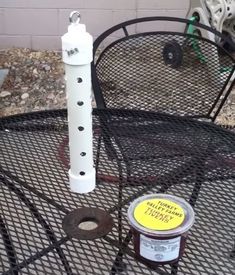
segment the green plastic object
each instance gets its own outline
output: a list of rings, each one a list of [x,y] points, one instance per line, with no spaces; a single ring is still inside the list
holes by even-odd
[[[190,40],[192,41],[192,45],[195,52],[198,58],[202,63],[206,63],[207,61],[205,57],[202,53],[200,47],[196,38],[191,38]],[[189,24],[188,28],[187,33],[190,34],[194,35],[195,33],[195,27],[191,24]],[[190,21],[194,22],[198,19],[196,17],[192,17],[191,16]]]
[[[201,51],[200,47],[196,38],[191,38],[193,48],[198,58],[201,62],[205,64],[207,61],[206,57],[205,57]],[[195,35],[195,30],[196,32],[195,26],[194,28],[193,24],[189,24],[187,31],[188,34]],[[230,72],[233,69],[229,67],[221,67],[220,69],[220,73]],[[198,18],[194,16],[189,19],[189,20],[193,22],[195,22],[197,19]]]

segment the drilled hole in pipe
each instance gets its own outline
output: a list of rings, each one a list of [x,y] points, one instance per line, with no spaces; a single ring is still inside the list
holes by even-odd
[[[86,218],[80,222],[78,226],[79,229],[86,230],[93,230],[97,228],[98,227],[98,223],[96,219],[92,218]]]
[[[84,176],[85,174],[84,170],[83,172],[82,170],[80,173],[81,176]]]
[[[80,154],[82,157],[86,156],[86,154],[87,153],[83,152]]]
[[[80,78],[77,78],[77,82],[80,83],[82,83],[83,79],[82,81],[82,78],[78,77]]]
[[[84,102],[83,101],[79,101],[78,100],[77,105],[80,106],[84,105]]]
[[[78,128],[79,131],[83,131],[84,129],[84,127],[80,126]]]

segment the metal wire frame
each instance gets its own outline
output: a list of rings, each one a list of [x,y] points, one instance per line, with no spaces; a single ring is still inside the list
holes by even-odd
[[[175,174],[182,174],[182,178],[188,174],[195,171],[195,185],[191,195],[189,199],[189,203],[194,207],[198,198],[203,181],[204,177],[204,168],[206,160],[213,152],[209,142],[208,145],[208,149],[199,156],[197,156],[187,163],[186,163],[175,170],[169,176],[165,175],[161,178],[157,177],[152,178],[151,182],[148,181],[148,189],[149,187],[149,183],[153,184],[162,180],[162,188],[158,191],[161,193],[165,192],[172,186],[168,185],[164,185],[165,180],[166,182],[167,177],[171,178],[171,182]],[[132,235],[130,230],[123,241],[122,234],[122,227],[121,223],[122,219],[122,215],[120,215],[118,220],[119,222],[119,243],[115,246],[119,247],[119,250],[110,274],[114,275],[124,268],[122,258],[124,254],[128,249],[127,248],[131,239]],[[122,205],[122,188],[126,186],[120,186],[120,183],[125,182],[122,172],[122,166],[121,162],[115,154],[115,149],[112,145],[112,141],[109,144],[109,150],[112,150],[111,156],[116,159],[119,167],[119,177],[113,177],[111,178],[107,176],[98,174],[97,177],[98,180],[103,180],[112,183],[119,183],[119,202],[118,213],[121,213]],[[102,135],[105,139],[112,137],[110,136],[115,137],[115,142],[118,143],[118,135],[112,132],[112,130],[106,130],[110,127],[107,118],[104,124],[104,119],[101,114],[99,117],[102,122],[101,123],[105,129],[106,134],[99,132],[101,139]],[[68,140],[66,140],[59,149],[60,153],[60,157],[65,166],[68,167],[68,160],[65,155],[65,148],[68,144]],[[172,275],[177,275],[177,264],[172,266]],[[138,182],[143,185],[143,180],[135,178],[133,180]],[[127,116],[136,113],[131,111],[127,111]],[[113,110],[109,112],[118,114],[119,110]],[[168,116],[163,114],[161,118],[169,119]],[[100,149],[99,147],[101,140],[99,142],[97,150],[97,155]],[[127,184],[132,181],[127,177]],[[197,163],[197,169],[195,170],[194,163]],[[96,169],[98,172],[98,162],[96,165]],[[158,270],[159,274],[165,274]],[[99,160],[99,156],[98,154],[96,160]],[[177,182],[173,183],[177,185]],[[183,117],[181,120],[184,121]],[[155,114],[156,118],[158,116]],[[210,127],[210,124],[207,125]]]
[[[227,37],[219,32],[212,28],[197,22],[193,22],[189,20],[181,18],[169,17],[143,17],[123,22],[114,26],[107,30],[103,33],[94,41],[93,48],[92,76],[92,83],[94,91],[95,98],[98,108],[106,108],[106,102],[99,81],[96,70],[96,68],[103,56],[109,49],[118,44],[131,38],[137,38],[141,36],[154,35],[160,34],[164,35],[174,35],[181,36],[187,38],[191,38],[196,39],[200,41],[204,41],[216,47],[231,59],[233,66],[229,75],[223,85],[214,102],[212,102],[207,114],[195,116],[193,117],[197,118],[207,118],[213,121],[215,120],[221,110],[231,91],[235,83],[234,79],[229,86],[229,81],[231,80],[235,70],[235,59],[224,49],[219,45],[212,41],[206,38],[190,34],[170,31],[166,31],[146,32],[134,34],[129,34],[126,27],[131,25],[154,21],[167,22],[176,22],[185,24],[186,26],[190,24],[193,26],[209,32],[218,37],[231,44]],[[122,29],[124,33],[124,37],[116,40],[103,49],[99,55],[98,59],[95,61],[96,56],[98,48],[100,51],[100,46],[103,41],[113,33]],[[221,102],[219,102],[222,96],[223,95]]]
[[[118,241],[117,243],[114,243],[113,240],[106,237],[105,238],[108,242],[117,247],[119,250],[118,252],[110,274],[115,274],[125,267],[122,266],[122,257],[123,253],[127,253],[129,255],[134,257],[134,255],[129,251],[127,247],[131,237],[130,233],[126,236],[122,236],[122,242]],[[171,186],[165,183],[171,181],[171,184],[178,184],[178,179],[174,182],[175,173],[180,174],[182,178],[192,171],[189,169],[193,164],[195,160],[191,163],[187,163],[187,164],[182,171],[181,166],[179,171],[174,171],[163,176],[158,178],[158,183],[160,182],[162,187],[159,190],[159,192],[164,192]],[[32,257],[26,261],[21,263],[17,268],[22,268],[26,266],[37,258],[54,249],[62,244],[68,240],[68,237],[59,241],[55,241],[51,246],[37,254]],[[14,130],[14,123],[18,121],[26,121],[31,117],[27,115],[26,116],[22,116],[16,116],[9,118],[1,119],[4,121],[5,129],[10,129]],[[7,177],[13,181],[19,182],[21,186],[22,185],[29,190],[33,192],[33,188],[27,185],[27,183],[23,182],[16,177],[5,171],[1,170],[0,172]],[[47,202],[51,204],[65,213],[68,213],[68,210],[57,204],[42,194],[38,191],[34,190],[35,194],[46,200]],[[38,119],[40,115],[36,113],[31,114],[32,124],[36,129],[44,131],[47,128],[42,128],[42,126]],[[139,192],[128,198],[128,201],[135,199],[137,197],[143,195],[147,191],[151,189],[151,186],[155,186],[155,182],[153,182],[148,186],[147,186]],[[28,199],[23,196],[11,183],[9,186],[10,189],[18,195],[20,199],[24,201],[29,207],[30,205]],[[109,209],[109,212],[112,213],[117,210],[123,207],[127,202],[126,200],[121,200],[119,205]],[[45,112],[45,117],[49,118],[52,113],[56,113],[57,115],[65,117],[66,113],[65,111],[55,111],[50,112]],[[226,133],[229,138],[229,134],[234,137],[230,132],[222,129],[219,126],[208,124],[208,128],[213,127],[211,128],[221,130]],[[177,264],[172,267],[171,275],[177,274]],[[26,128],[17,126],[15,130],[24,132]],[[185,122],[188,120],[184,118],[176,118],[175,116],[175,120]],[[162,120],[167,119],[167,115],[162,115],[161,118]],[[118,114],[118,110],[114,110],[109,113]],[[3,225],[0,230],[6,236]],[[56,126],[53,131],[61,131]],[[166,275],[160,269],[159,274]],[[33,212],[37,214],[37,209],[32,209]],[[18,269],[14,267],[10,270],[16,271]],[[100,110],[95,110],[94,113],[98,114]],[[126,113],[130,115],[134,113],[130,111]],[[158,115],[153,113],[153,119]],[[192,125],[193,123],[197,124],[198,122],[191,121]],[[37,124],[33,121],[37,120],[39,122]],[[4,242],[9,242],[6,238]],[[40,114],[44,117],[44,113]],[[12,251],[11,247],[8,251]],[[231,165],[235,165],[232,162]],[[5,275],[10,273],[4,273]],[[30,127],[28,123],[26,124]],[[119,172],[122,174],[122,171]]]

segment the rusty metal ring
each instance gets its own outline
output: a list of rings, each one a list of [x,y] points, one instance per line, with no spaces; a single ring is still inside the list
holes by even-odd
[[[112,230],[113,224],[113,220],[110,214],[100,209],[84,207],[85,208],[81,208],[74,210],[64,217],[62,224],[62,226],[64,230],[69,237],[75,238],[81,240],[90,240],[98,238],[100,238],[106,235]],[[96,223],[97,223],[97,227],[93,229],[89,230],[86,230],[79,228],[79,224],[80,224],[86,221],[92,221]]]

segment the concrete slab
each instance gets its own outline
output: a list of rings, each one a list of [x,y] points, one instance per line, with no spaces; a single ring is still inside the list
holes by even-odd
[[[4,80],[7,75],[9,71],[8,69],[0,69],[0,89],[2,85],[4,81]]]

